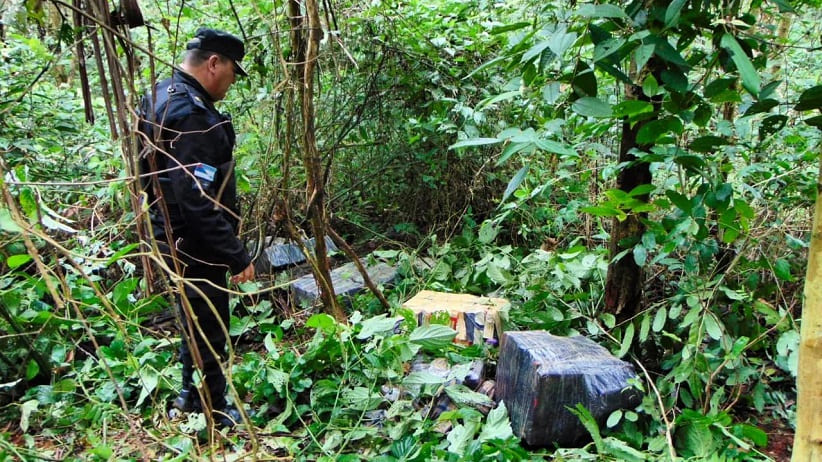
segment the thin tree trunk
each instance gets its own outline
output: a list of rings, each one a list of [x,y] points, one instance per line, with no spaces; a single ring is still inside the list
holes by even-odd
[[[316,261],[315,274],[325,310],[340,322],[347,322],[347,317],[337,301],[330,273],[330,269],[325,242],[327,223],[324,202],[324,184],[322,180],[322,166],[319,152],[316,145],[315,133],[314,90],[314,74],[322,32],[319,16],[318,4],[316,0],[305,0],[304,5],[306,14],[305,19],[301,17],[298,2],[291,0],[290,10],[293,30],[292,37],[296,39],[294,45],[304,47],[304,53],[297,53],[305,58],[297,62],[298,83],[302,104],[303,132],[303,160],[306,171],[307,212],[315,240],[314,254]],[[303,40],[300,27],[307,27],[307,40]]]
[[[630,213],[624,221],[614,219],[609,244],[610,255],[612,260],[608,268],[605,289],[605,311],[617,315],[619,319],[626,319],[640,311],[642,303],[642,288],[644,281],[644,269],[636,264],[633,251],[629,251],[617,260],[613,260],[617,255],[625,250],[625,242],[631,247],[640,240],[645,230],[645,226],[639,219],[645,215]],[[638,186],[651,183],[652,177],[649,164],[644,162],[638,162],[620,171],[618,179],[618,189],[628,192]],[[638,122],[633,125],[626,119],[623,123],[619,155],[619,163],[631,162],[637,160],[632,150],[636,148],[647,149],[649,146],[640,146],[637,141],[638,132],[649,120]],[[652,101],[642,93],[641,87],[629,85],[626,89],[626,99]],[[637,197],[637,199],[648,201],[648,195]],[[648,66],[653,66],[651,61]]]
[[[802,313],[801,336],[799,351],[799,363],[797,377],[797,407],[796,424],[792,460],[796,462],[814,462],[822,460],[822,201],[819,196],[822,186],[822,159],[820,165],[817,186],[817,195],[804,291],[805,299]]]

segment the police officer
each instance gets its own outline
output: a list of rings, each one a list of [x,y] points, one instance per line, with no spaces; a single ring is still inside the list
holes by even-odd
[[[183,322],[180,358],[182,365],[182,390],[171,406],[184,412],[210,410],[217,425],[232,426],[240,420],[238,410],[226,402],[226,380],[220,363],[224,359],[229,323],[227,271],[233,284],[254,279],[254,269],[251,259],[237,235],[239,220],[232,154],[235,136],[230,118],[217,111],[214,104],[223,99],[238,75],[247,75],[240,63],[244,55],[244,43],[230,33],[202,27],[187,45],[183,62],[170,78],[157,84],[154,91],[144,97],[140,107],[142,140],[141,163],[143,171],[152,173],[144,183],[144,189],[151,203],[150,214],[154,236],[169,265],[185,282],[185,291],[176,298]],[[201,371],[203,380],[200,388],[194,388],[193,375],[195,368]]]

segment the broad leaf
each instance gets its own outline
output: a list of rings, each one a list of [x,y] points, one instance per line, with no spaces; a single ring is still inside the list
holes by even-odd
[[[454,149],[466,147],[480,146],[494,144],[498,143],[502,141],[501,139],[493,138],[474,138],[460,141],[448,147],[449,150]]]
[[[628,18],[624,11],[616,5],[608,4],[601,4],[597,5],[591,4],[584,4],[577,12],[580,16],[592,18]]]
[[[759,94],[761,81],[759,76],[749,58],[737,41],[731,34],[726,33],[721,37],[720,45],[728,51],[742,79],[743,85],[748,92],[755,96]]]
[[[424,348],[429,349],[435,349],[444,347],[450,344],[458,332],[446,326],[433,324],[431,325],[418,327],[413,331],[409,337],[410,342],[420,345]]]
[[[527,175],[530,167],[529,165],[526,165],[520,169],[510,181],[508,184],[501,200],[504,203],[512,193],[518,189],[520,185]]]
[[[572,109],[579,114],[585,116],[599,118],[606,118],[612,116],[612,111],[610,105],[595,97],[584,97],[579,99],[572,104]]]
[[[707,135],[695,139],[689,144],[689,149],[693,151],[707,153],[714,152],[721,146],[728,145],[731,143],[724,138],[712,135]]]
[[[822,108],[822,85],[818,85],[805,90],[800,96],[798,104],[793,108],[798,111],[802,111]]]
[[[498,406],[489,412],[486,422],[478,438],[479,442],[483,442],[494,439],[506,440],[514,436],[506,407],[504,402],[500,402]]]

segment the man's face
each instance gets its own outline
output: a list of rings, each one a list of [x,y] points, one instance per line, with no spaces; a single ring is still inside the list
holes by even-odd
[[[209,68],[211,72],[212,80],[211,88],[207,88],[210,94],[215,101],[222,100],[226,95],[229,88],[236,80],[236,75],[235,66],[232,60],[218,55],[214,55],[209,60]]]

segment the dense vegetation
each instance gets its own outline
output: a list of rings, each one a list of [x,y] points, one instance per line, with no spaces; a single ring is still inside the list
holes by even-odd
[[[311,97],[324,212],[309,213],[314,172],[304,161],[306,117],[300,59],[307,28],[293,13],[314,2],[214,2],[140,4],[148,26],[112,25],[109,7],[98,2],[8,2],[0,8],[0,153],[0,458],[11,460],[185,460],[202,457],[384,460],[633,460],[780,460],[787,457],[795,415],[797,357],[804,277],[818,170],[820,12],[813,1],[657,1],[609,3],[464,0],[321,2],[322,32]],[[250,77],[239,81],[220,108],[231,112],[239,135],[236,156],[244,213],[243,237],[257,250],[265,236],[311,235],[319,215],[359,251],[399,266],[402,278],[386,292],[388,310],[370,293],[352,299],[342,320],[333,310],[295,305],[284,289],[291,273],[266,274],[233,296],[231,375],[233,397],[254,409],[253,427],[227,433],[206,433],[203,415],[170,422],[164,410],[179,384],[174,322],[159,322],[170,311],[162,283],[147,284],[145,269],[157,256],[139,245],[144,210],[134,186],[134,103],[151,82],[166,74],[192,32],[204,23],[245,37]],[[559,335],[586,335],[636,366],[645,398],[637,408],[617,411],[598,424],[579,411],[593,442],[582,448],[523,448],[513,435],[504,405],[480,412],[491,404],[481,395],[419,374],[405,375],[415,355],[445,358],[458,376],[475,357],[493,364],[498,351],[490,346],[457,347],[444,326],[418,328],[399,305],[421,289],[500,296],[511,300],[506,329],[544,329]],[[435,419],[428,416],[443,391],[458,405]],[[404,392],[393,401],[386,396],[397,386]]]

